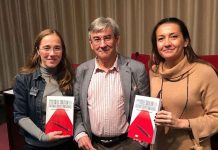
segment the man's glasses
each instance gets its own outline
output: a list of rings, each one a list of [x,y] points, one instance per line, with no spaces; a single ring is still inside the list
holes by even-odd
[[[102,40],[105,44],[109,44],[112,40],[114,36],[110,35],[108,35],[106,36],[100,37],[96,36],[92,38],[92,42],[96,45],[100,45]]]
[[[52,50],[54,53],[58,53],[62,51],[62,47],[61,46],[49,47],[51,46],[46,46],[41,48],[38,50],[42,50],[48,53],[50,53]]]

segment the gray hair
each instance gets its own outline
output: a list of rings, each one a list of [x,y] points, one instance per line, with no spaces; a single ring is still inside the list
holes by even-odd
[[[98,17],[100,18],[95,19],[90,25],[88,29],[89,35],[89,39],[91,34],[92,33],[99,32],[108,28],[111,28],[115,37],[119,36],[120,34],[119,27],[117,23],[112,18],[106,17],[108,18],[102,17]]]

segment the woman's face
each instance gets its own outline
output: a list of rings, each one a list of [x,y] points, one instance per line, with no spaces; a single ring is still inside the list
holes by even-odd
[[[45,68],[53,68],[57,67],[57,66],[60,62],[62,58],[62,53],[63,53],[61,41],[59,37],[55,34],[51,34],[42,38],[42,39],[39,46],[38,54],[40,55],[41,61],[41,66]]]
[[[181,31],[179,26],[177,24],[173,23],[166,23],[159,26],[156,31],[157,47],[159,54],[165,59],[166,63],[168,62],[172,62],[175,64],[176,64],[181,60],[183,59],[184,55],[184,47],[187,47],[189,41],[185,39],[184,38]]]

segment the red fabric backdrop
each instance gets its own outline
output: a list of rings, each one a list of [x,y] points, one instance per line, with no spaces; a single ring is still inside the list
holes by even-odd
[[[143,65],[144,63],[147,71],[149,70],[148,66],[148,62],[150,58],[150,55],[144,54],[140,54],[136,52],[137,53],[133,53],[131,56],[131,58],[139,61],[143,63]],[[207,61],[213,65],[215,68],[217,72],[218,70],[218,55],[203,55],[199,57],[201,58],[206,61]]]

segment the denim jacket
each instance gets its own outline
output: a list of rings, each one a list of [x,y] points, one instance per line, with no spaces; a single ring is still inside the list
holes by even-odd
[[[39,67],[35,72],[28,74],[18,74],[16,75],[15,84],[13,90],[15,95],[14,108],[14,119],[15,123],[18,123],[20,119],[28,117],[34,122],[36,126],[40,128],[43,132],[44,130],[43,118],[42,109],[42,101],[45,88],[46,84],[46,81],[42,78],[41,73]],[[42,142],[37,139],[29,134],[29,133],[22,130],[23,134],[24,132],[25,140],[26,142],[31,145],[47,147],[52,146],[54,146],[64,142],[64,141],[71,140],[73,139],[69,138],[68,138],[55,141],[51,142]]]
[[[39,67],[36,71],[30,74],[17,74],[15,80],[15,84],[13,88],[14,94],[15,94],[14,109],[14,120],[17,124],[19,120],[23,118],[28,117],[43,131],[44,131],[44,127],[42,117],[42,101],[45,87],[46,83],[44,79],[41,76],[40,70]],[[24,132],[24,137],[25,135],[26,139],[31,139],[31,135],[30,135],[26,132]]]

